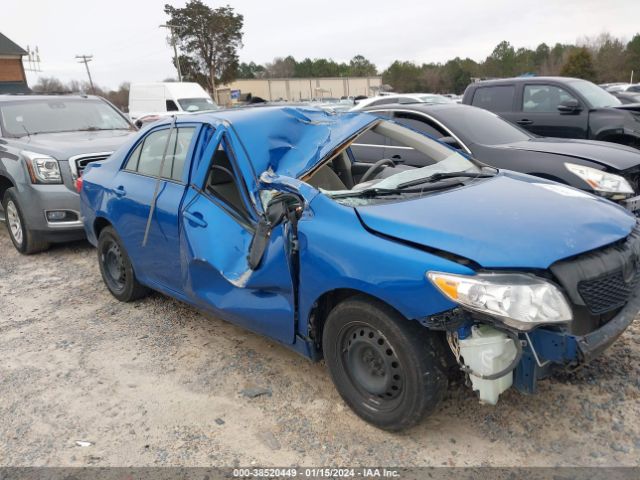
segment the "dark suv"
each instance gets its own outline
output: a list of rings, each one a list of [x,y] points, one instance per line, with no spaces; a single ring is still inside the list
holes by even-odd
[[[0,200],[2,204],[0,219],[5,219],[11,240],[18,251],[27,254],[45,250],[51,242],[65,241],[83,238],[84,232],[79,212],[79,198],[75,183],[88,163],[106,158],[128,138],[136,129],[125,116],[110,103],[101,98],[83,95],[24,95],[0,95]]]
[[[506,79],[482,81],[469,85],[465,91],[462,103],[490,110],[538,135],[548,137],[581,138],[609,141],[640,148],[640,104],[623,105],[621,101],[593,83],[580,79],[561,77],[520,77]]]

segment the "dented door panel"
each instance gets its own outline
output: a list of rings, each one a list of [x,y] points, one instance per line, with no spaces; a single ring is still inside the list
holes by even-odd
[[[186,274],[185,291],[194,303],[248,329],[270,336],[284,343],[292,343],[294,339],[294,298],[289,259],[287,252],[288,240],[281,224],[272,231],[262,263],[258,269],[250,270],[248,263],[248,254],[254,234],[255,224],[251,219],[242,217],[220,199],[209,193],[204,188],[211,160],[219,145],[223,145],[233,164],[234,169],[242,170],[245,162],[243,156],[237,154],[230,141],[232,133],[220,125],[206,149],[193,177],[193,185],[189,188],[182,213],[183,236],[182,245],[182,267]],[[254,200],[242,187],[244,201],[248,206]]]

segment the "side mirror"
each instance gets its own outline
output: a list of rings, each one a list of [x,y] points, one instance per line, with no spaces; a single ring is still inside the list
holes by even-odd
[[[558,111],[562,113],[578,113],[581,109],[579,102],[575,99],[569,99],[561,102],[557,107]]]
[[[259,221],[249,249],[248,260],[249,269],[254,270],[259,267],[267,247],[272,230],[286,219],[292,220],[296,222],[302,211],[303,202],[301,198],[294,194],[290,193],[283,193],[275,196],[268,204],[264,215]]]
[[[445,136],[438,139],[439,141],[448,145],[456,149],[461,149],[461,146],[455,138],[450,136]]]

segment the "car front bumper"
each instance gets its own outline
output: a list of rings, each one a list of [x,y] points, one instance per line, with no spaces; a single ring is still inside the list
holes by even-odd
[[[18,200],[23,215],[29,229],[36,232],[48,241],[66,241],[84,238],[84,230],[80,215],[80,205],[79,194],[70,190],[64,183],[54,185],[30,185],[18,191]],[[67,212],[68,219],[53,221],[47,217],[47,212],[58,211]]]
[[[537,380],[548,376],[552,369],[559,366],[572,367],[587,363],[601,354],[631,325],[640,310],[640,284],[635,290],[627,303],[614,318],[598,329],[582,336],[576,336],[563,332],[540,328],[523,335],[525,342],[522,358],[515,371],[514,386],[523,393],[535,393]]]

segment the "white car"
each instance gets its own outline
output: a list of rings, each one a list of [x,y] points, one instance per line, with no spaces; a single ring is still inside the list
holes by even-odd
[[[361,110],[368,107],[397,103],[453,103],[452,100],[442,95],[426,93],[407,93],[399,94],[385,94],[361,100],[350,110],[354,111]]]

